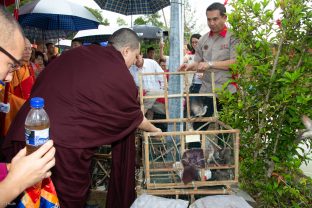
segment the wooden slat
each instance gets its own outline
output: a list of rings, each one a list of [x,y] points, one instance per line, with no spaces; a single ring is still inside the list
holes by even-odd
[[[181,132],[177,131],[173,132],[146,132],[146,135],[149,136],[174,136],[189,135],[193,135],[210,134],[215,135],[215,134],[232,133],[239,133],[239,130],[237,129],[232,129],[228,130],[215,130],[197,131],[191,131]]]
[[[146,194],[162,196],[177,195],[212,195],[227,194],[231,194],[232,192],[231,190],[227,189],[204,189],[196,190],[186,189],[162,190],[152,190],[140,189],[140,192],[136,192],[138,193],[138,195]]]
[[[221,166],[207,166],[206,169],[215,170],[233,169],[237,168],[236,167],[235,165],[225,165]],[[149,172],[171,172],[177,170],[182,170],[184,169],[172,168],[154,168],[149,170],[151,171]],[[205,171],[205,168],[201,168],[203,169],[199,169]]]
[[[192,182],[188,184],[184,184],[183,182],[179,183],[146,183],[147,189],[168,189],[181,188],[185,188],[204,187],[212,186],[231,185],[239,183],[237,182],[239,181],[232,180],[228,180],[226,181],[192,181]]]
[[[189,97],[212,97],[215,95],[212,93],[201,93],[193,94],[189,93]],[[188,96],[187,95],[187,93],[178,93],[176,94],[171,94],[169,95],[168,93],[167,98],[181,98]],[[161,94],[159,95],[154,95],[144,96],[144,99],[162,98],[166,98],[166,96]]]

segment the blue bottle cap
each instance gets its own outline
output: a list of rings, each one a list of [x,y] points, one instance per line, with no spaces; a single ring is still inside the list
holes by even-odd
[[[31,98],[30,102],[30,106],[33,108],[40,108],[44,107],[44,99],[40,97],[33,97],[35,98]]]

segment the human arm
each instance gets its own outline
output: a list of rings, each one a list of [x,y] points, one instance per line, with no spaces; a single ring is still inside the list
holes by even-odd
[[[161,132],[161,129],[157,128],[156,128],[144,115],[143,120],[138,127],[140,129],[145,130],[143,131],[154,132]]]
[[[189,64],[185,63],[181,65],[180,66],[178,69],[178,71],[197,71],[197,70],[199,63],[200,62],[196,62],[194,61],[193,63]]]
[[[229,47],[226,53],[228,56],[229,57],[225,60],[205,61],[200,61],[200,62],[197,69],[199,72],[203,72],[212,68],[212,69],[216,69],[228,71],[231,67],[231,65],[235,63],[236,61],[236,45],[238,44],[238,40],[232,36],[231,36],[228,43]],[[203,55],[200,50],[196,50],[195,59],[195,60],[199,60],[199,59],[203,60]]]
[[[231,34],[230,38],[226,38],[221,41],[224,41],[221,45],[222,50],[219,50],[219,48],[213,47],[206,42],[208,41],[206,41],[208,37],[201,38],[198,43],[195,50],[194,60],[200,63],[199,64],[197,68],[198,73],[199,72],[204,72],[205,70],[214,69],[223,70],[228,71],[231,67],[231,65],[235,63],[236,59],[236,45],[238,44],[238,40],[234,37]],[[207,50],[209,47],[211,51]],[[227,47],[223,47],[224,44]],[[216,54],[213,57],[212,54]],[[214,59],[212,58],[215,57]]]
[[[54,156],[55,152],[52,141],[49,141],[41,147],[36,151],[30,155],[26,156],[26,148],[22,149],[12,160],[12,164],[8,166],[9,172],[7,176],[0,184],[0,208],[4,207],[14,199],[27,188],[35,184],[43,179],[51,176],[50,168],[52,168],[55,164],[55,160]]]
[[[160,57],[159,55],[160,59],[166,59],[165,55],[164,54],[164,48],[165,44],[161,39],[159,44],[160,52]]]
[[[198,72],[203,72],[212,68],[214,69],[229,70],[231,65],[235,63],[235,59],[230,59],[232,60],[217,61],[203,62],[199,62],[197,69]]]

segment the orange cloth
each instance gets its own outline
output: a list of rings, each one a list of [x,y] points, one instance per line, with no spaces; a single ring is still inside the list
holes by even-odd
[[[9,84],[9,88],[8,101],[10,104],[10,112],[5,115],[5,119],[3,131],[4,135],[6,135],[11,123],[15,117],[17,113],[21,107],[30,96],[31,89],[35,82],[35,78],[34,71],[36,67],[34,64],[30,63],[31,64],[24,65],[18,70],[14,72],[13,78],[11,82]],[[0,99],[4,101],[4,90],[2,90],[0,94]]]
[[[58,208],[60,207],[59,202],[55,188],[53,183],[51,179],[50,178],[46,178],[41,182],[33,186],[26,189],[22,198],[18,206],[18,208],[26,208],[30,207],[35,208]]]

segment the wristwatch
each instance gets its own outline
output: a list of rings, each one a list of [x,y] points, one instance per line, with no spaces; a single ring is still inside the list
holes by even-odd
[[[213,62],[212,61],[208,61],[208,68],[212,68],[213,66]]]

